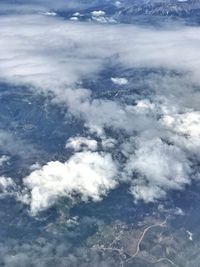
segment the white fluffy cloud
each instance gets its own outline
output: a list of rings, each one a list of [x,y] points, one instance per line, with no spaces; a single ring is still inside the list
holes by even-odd
[[[191,181],[191,177],[192,171],[190,167],[190,163],[184,154],[180,149],[175,146],[166,144],[162,140],[158,139],[141,140],[137,143],[138,147],[135,152],[130,158],[127,163],[126,167],[127,173],[135,173],[133,177],[132,186],[132,192],[136,199],[142,199],[147,202],[152,201],[165,195],[166,191],[174,189],[180,189]]]
[[[64,163],[58,162],[50,162],[41,169],[33,172],[28,177],[24,178],[24,183],[31,191],[30,201],[31,211],[33,215],[40,211],[45,209],[54,204],[57,199],[61,197],[72,197],[78,194],[83,201],[87,201],[90,199],[94,201],[99,201],[106,193],[117,185],[116,181],[117,175],[117,169],[110,154],[85,151],[83,152],[77,153]]]
[[[66,145],[66,148],[71,148],[75,151],[80,151],[84,149],[90,150],[92,151],[96,151],[97,149],[98,144],[96,140],[93,140],[89,138],[83,137],[74,137],[73,139],[73,137],[69,139]]]
[[[183,135],[187,135],[189,139],[190,138],[196,138],[200,139],[200,112],[198,111],[190,111],[182,114],[167,115],[163,117],[163,122],[166,126]]]
[[[92,16],[96,17],[100,17],[105,15],[106,13],[104,11],[100,10],[96,11],[93,11],[91,12]]]
[[[112,77],[111,76],[111,80],[114,84],[119,85],[125,85],[129,82],[128,81],[126,78],[122,78],[114,77],[116,78]]]

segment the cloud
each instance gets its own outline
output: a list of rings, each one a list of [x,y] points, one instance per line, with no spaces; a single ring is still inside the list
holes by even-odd
[[[0,68],[2,71],[1,79],[11,82],[23,84],[28,84],[47,90],[56,90],[59,86],[70,85],[79,81],[82,76],[92,74],[99,69],[99,59],[94,57],[90,60],[89,49],[86,48],[87,44],[83,45],[85,47],[79,46],[80,38],[83,38],[80,27],[74,28],[73,24],[67,26],[60,20],[54,21],[55,18],[38,16],[22,16],[22,18],[15,16],[8,18],[7,16],[0,19],[0,23],[2,27],[5,27],[5,31],[0,33],[1,39],[0,45],[1,49]],[[41,21],[42,22],[38,24],[36,20]],[[21,25],[27,25],[27,28],[23,26]],[[20,26],[21,32],[18,32]]]
[[[92,16],[96,17],[100,17],[105,15],[106,13],[104,11],[100,10],[98,11],[93,11],[91,12]]]
[[[44,12],[41,14],[48,16],[56,16],[58,14],[56,12],[50,11],[46,11],[48,12]]]
[[[91,23],[75,23],[60,19],[56,17],[51,17],[35,15],[19,16],[1,16],[0,21],[0,36],[1,40],[0,44],[1,50],[0,64],[1,78],[11,82],[28,84],[52,91],[56,93],[57,87],[60,87],[73,84],[81,81],[81,79],[93,75],[103,68],[106,60],[115,58],[115,64],[121,65],[127,68],[137,67],[158,68],[170,68],[182,71],[189,72],[192,78],[199,82],[199,69],[200,61],[198,60],[200,40],[198,36],[200,31],[198,27],[179,27],[172,29],[157,29],[141,27],[129,25],[99,25]],[[121,38],[123,32],[124,38]]]
[[[35,148],[33,145],[22,139],[19,139],[16,135],[9,131],[2,130],[0,126],[0,149],[6,154],[11,155],[9,156],[18,155],[22,160],[23,158],[22,164],[25,164],[26,161],[30,161],[34,160],[35,157],[40,157],[42,152]],[[4,156],[3,159],[6,159]]]
[[[19,240],[7,239],[6,242],[0,242],[0,265],[7,267],[18,267],[16,266],[24,267],[31,266],[35,267],[39,266],[44,267],[54,266],[61,267],[65,266],[68,267],[74,267],[78,266],[85,267],[91,267],[95,266],[102,267],[107,267],[114,266],[117,262],[111,257],[106,256],[102,258],[96,251],[87,248],[83,248],[77,247],[72,249],[72,245],[69,239],[62,240],[55,238],[48,238],[42,236],[38,238],[33,242],[23,241]]]
[[[100,201],[101,197],[107,194],[107,192],[116,187],[117,169],[110,154],[106,154],[102,153],[85,151],[74,154],[69,160],[63,163],[57,161],[53,162],[50,162],[39,170],[32,172],[28,177],[24,178],[24,183],[31,191],[31,197],[30,201],[31,211],[33,215],[47,208],[52,205],[62,196],[72,198],[79,194],[82,201],[87,201],[90,199],[94,201]]]
[[[111,138],[104,136],[106,137],[102,137],[102,146],[104,150],[109,149],[113,149],[117,144],[117,140],[113,138]]]
[[[112,77],[111,80],[114,84],[119,85],[126,85],[128,82],[129,81],[125,78],[116,78]]]
[[[114,128],[122,128],[120,129],[126,128],[128,132],[128,130],[133,130],[135,124],[140,123],[137,120],[133,125],[131,119],[133,115],[131,108],[129,111],[128,107],[124,107],[118,103],[110,100],[100,99],[93,99],[91,95],[91,91],[84,89],[66,89],[62,93],[58,94],[56,98],[54,99],[54,103],[62,103],[68,106],[68,112],[77,117],[82,118],[85,122],[85,126],[89,128],[91,132],[95,132],[102,136],[104,131],[104,127],[109,127],[110,126]],[[127,116],[128,113],[131,116]]]
[[[130,176],[131,172],[133,175],[133,181],[131,181],[131,191],[136,199],[142,199],[146,202],[151,202],[161,197],[165,196],[166,192],[173,189],[179,190],[183,188],[186,184],[189,184],[191,180],[192,170],[190,167],[190,163],[187,158],[184,154],[178,147],[162,142],[162,140],[155,138],[156,139],[144,140],[140,140],[137,143],[137,148],[134,154],[130,158],[127,162],[126,166],[126,170]]]
[[[194,111],[190,112],[191,111],[187,112],[183,113],[185,114],[181,114],[167,115],[163,117],[163,122],[166,126],[183,135],[187,135],[189,139],[190,138],[199,138],[200,136],[200,126],[199,128],[200,122],[200,114],[198,111]]]
[[[199,27],[187,27],[178,25],[172,29],[167,28],[157,29],[150,27],[127,25],[98,25],[94,23],[71,22],[55,17],[33,16],[12,16],[0,18],[0,79],[12,83],[30,85],[34,91],[43,91],[47,95],[51,92],[53,104],[64,105],[67,109],[66,116],[70,114],[83,121],[87,131],[87,140],[83,137],[70,139],[67,146],[78,151],[85,147],[82,152],[77,153],[64,163],[58,162],[50,162],[40,169],[33,172],[24,179],[24,183],[31,191],[31,209],[33,213],[46,208],[55,203],[59,196],[73,196],[74,192],[80,195],[83,201],[90,199],[97,200],[117,185],[116,176],[124,177],[122,181],[130,184],[131,191],[135,199],[141,199],[147,202],[166,196],[169,190],[177,189],[182,190],[186,184],[190,184],[194,176],[199,177],[199,169],[193,166],[198,162],[199,146],[200,112],[199,108],[200,62],[199,58],[200,32]],[[131,80],[134,75],[128,78],[129,82],[127,86],[132,87],[127,93],[126,98],[117,100],[94,97],[91,89],[82,88],[82,80],[97,77],[101,70],[107,68],[108,63],[115,66],[119,66],[121,70],[147,70],[140,79]],[[108,150],[112,155],[123,155],[123,163],[119,158],[113,162],[111,155],[104,153]],[[88,150],[96,150],[97,140],[104,152],[93,152]],[[121,83],[123,78],[114,78],[114,82]],[[141,89],[140,95],[134,92]]]
[[[17,189],[16,185],[12,178],[3,176],[0,176],[0,199],[5,198],[9,196],[16,197],[15,193]]]
[[[1,166],[9,160],[9,157],[5,155],[4,155],[0,157],[0,166]]]
[[[15,185],[15,184],[11,178],[9,177],[7,178],[3,176],[1,176],[0,179],[0,188],[3,192],[7,192],[7,191],[10,187],[14,187]]]
[[[116,21],[112,18],[106,17],[106,12],[102,10],[96,10],[91,12],[92,17],[92,21],[93,20],[100,23],[116,23]]]
[[[66,145],[66,148],[71,148],[75,151],[80,151],[84,149],[90,150],[92,151],[96,151],[97,149],[98,144],[96,140],[93,140],[89,138],[83,137],[73,137],[69,139]]]

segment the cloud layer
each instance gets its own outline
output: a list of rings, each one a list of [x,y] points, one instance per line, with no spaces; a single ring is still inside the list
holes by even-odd
[[[69,85],[80,82],[83,77],[90,76],[103,68],[106,60],[115,57],[116,63],[125,67],[171,68],[191,73],[193,79],[199,81],[199,45],[200,41],[199,34],[199,28],[185,27],[178,27],[172,30],[166,29],[157,30],[149,28],[140,27],[129,25],[98,25],[90,23],[77,23],[64,21],[58,18],[35,15],[22,16],[9,16],[1,17],[0,22],[0,34],[1,40],[0,45],[1,49],[0,64],[1,78],[12,82],[29,84],[54,91],[58,87]],[[124,38],[120,38],[123,32]]]
[[[181,190],[194,179],[199,179],[198,161],[200,142],[200,113],[199,109],[200,63],[199,55],[200,35],[200,29],[196,27],[190,27],[178,26],[173,29],[161,29],[147,28],[129,25],[98,25],[90,23],[68,22],[55,17],[33,16],[13,16],[0,18],[0,79],[10,83],[30,85],[34,90],[53,94],[53,103],[66,107],[69,114],[83,121],[87,132],[87,137],[74,137],[68,140],[66,148],[75,150],[73,155],[63,163],[59,162],[50,162],[38,170],[33,171],[29,176],[24,178],[24,186],[30,190],[29,198],[32,214],[49,207],[60,197],[74,197],[78,195],[84,201],[90,200],[98,201],[119,183],[124,182],[130,184],[130,190],[136,200],[150,202],[166,196],[169,190]],[[140,69],[148,69],[151,74],[143,75],[140,79],[131,84],[133,90],[128,94],[129,101],[93,97],[92,88],[82,88],[82,80],[96,77],[100,71],[106,68],[109,63],[126,70]],[[111,76],[110,80],[118,86],[130,86],[131,81],[121,77]],[[137,95],[133,92],[136,87],[146,89],[145,94]],[[152,73],[152,68],[157,71]]]

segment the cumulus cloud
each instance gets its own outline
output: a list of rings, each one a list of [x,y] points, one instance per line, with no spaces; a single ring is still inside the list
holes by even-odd
[[[73,137],[69,139],[66,145],[66,148],[71,148],[75,151],[79,151],[85,149],[93,151],[96,151],[97,149],[98,144],[96,140],[92,140],[92,139],[84,137]]]
[[[187,135],[189,139],[190,138],[200,138],[200,113],[199,111],[195,111],[189,112],[191,111],[187,112],[183,113],[185,114],[181,114],[167,115],[163,117],[163,122],[166,126],[183,135]]]
[[[80,18],[74,16],[69,19],[72,21],[78,21],[79,19]]]
[[[111,18],[113,17],[108,17],[106,16],[106,12],[101,10],[97,10],[99,11],[92,11],[91,13],[92,17],[92,21],[93,20],[100,23],[116,23],[115,19]]]
[[[100,17],[105,15],[106,14],[105,11],[100,10],[98,11],[93,11],[91,12],[92,16],[96,17]]]
[[[146,202],[154,201],[156,199],[166,194],[166,191],[174,189],[180,189],[186,184],[190,183],[192,171],[190,167],[190,163],[187,158],[181,150],[175,146],[166,144],[159,139],[150,139],[149,141],[145,140],[140,140],[137,143],[137,148],[134,154],[130,158],[127,163],[126,168],[127,172],[134,174],[133,180],[131,183],[131,191],[136,198],[137,199],[142,199]],[[137,179],[137,175],[139,176]]]
[[[116,78],[112,77],[111,76],[111,80],[114,84],[119,85],[125,85],[129,82],[128,81],[126,78],[122,78],[114,77]]]
[[[116,186],[117,170],[116,166],[113,161],[111,155],[102,153],[85,151],[74,154],[69,160],[63,163],[57,161],[53,162],[50,162],[39,170],[32,172],[28,177],[24,178],[24,183],[31,191],[31,196],[30,201],[31,211],[33,215],[40,211],[45,209],[54,204],[57,199],[61,197],[73,197],[77,195],[84,201],[88,201],[90,199],[94,201],[99,201],[103,195]]]

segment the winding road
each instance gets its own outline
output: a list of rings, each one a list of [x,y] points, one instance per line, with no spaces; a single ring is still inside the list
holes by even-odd
[[[137,256],[140,251],[140,245],[144,238],[146,234],[151,228],[158,227],[164,227],[166,225],[167,219],[167,217],[163,222],[155,224],[152,225],[147,227],[148,228],[145,228],[141,236],[138,241],[136,251],[128,260],[127,258],[127,262],[131,260],[132,259]]]

